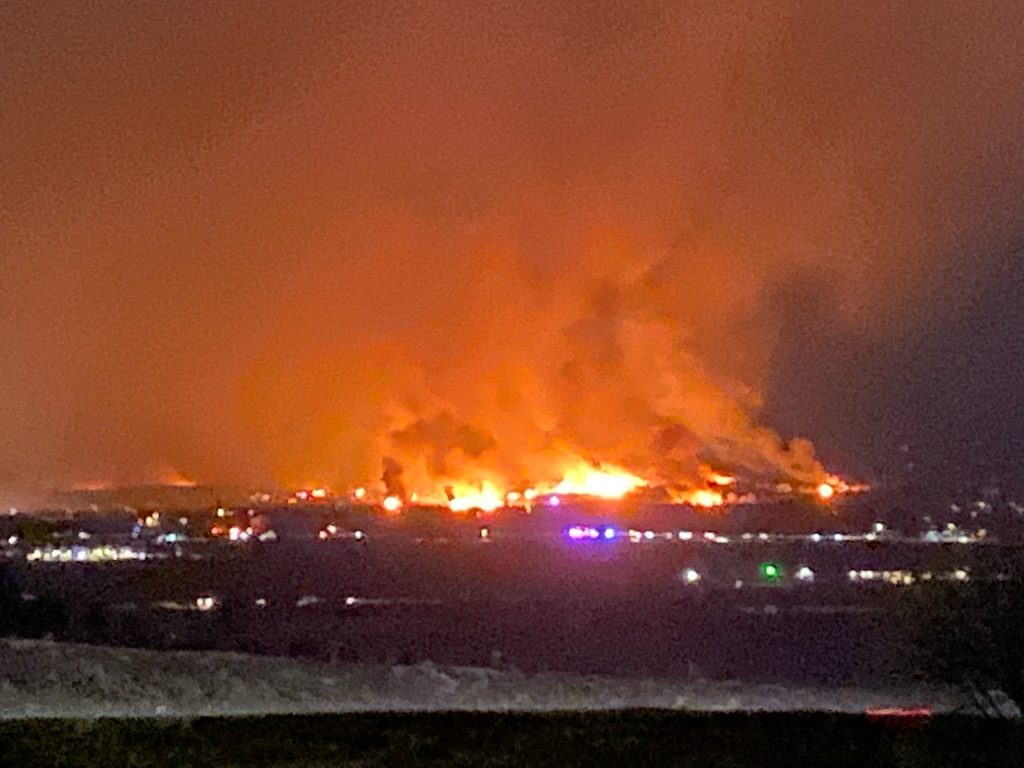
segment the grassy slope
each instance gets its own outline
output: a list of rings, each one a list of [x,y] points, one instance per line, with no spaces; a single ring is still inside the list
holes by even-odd
[[[0,723],[0,765],[35,766],[323,766],[466,765],[535,766],[616,765],[647,766],[784,766],[809,765],[863,766],[1016,765],[1024,751],[1024,724],[950,716],[924,721],[870,721],[864,717],[820,714],[731,714],[697,715],[654,710],[550,714],[445,713],[282,716],[230,718],[106,720],[27,720]]]

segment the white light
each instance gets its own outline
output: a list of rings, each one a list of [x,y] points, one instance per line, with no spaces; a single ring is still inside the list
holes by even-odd
[[[356,604],[357,600],[354,596],[347,596],[345,599],[345,604],[348,606],[352,606]]]
[[[693,533],[689,531],[679,531],[677,535],[679,540],[683,541],[687,541],[692,539]]]
[[[556,507],[560,505],[560,500],[558,496],[552,496],[549,500],[549,504]]]
[[[213,609],[215,605],[215,598],[208,596],[199,596],[195,602],[197,608],[202,611],[208,611]]]
[[[767,541],[769,537],[767,533],[763,532],[759,533],[758,534],[758,539],[762,541]]]
[[[820,542],[822,540],[822,536],[820,533],[816,532],[811,535],[811,540],[816,543]]]
[[[255,605],[258,607],[265,607],[267,604],[267,600],[264,598],[257,598],[255,601]]]
[[[356,540],[361,540],[363,539],[365,535],[363,531],[361,530],[356,530],[353,535]]]
[[[802,566],[797,569],[795,576],[796,576],[797,580],[804,582],[812,582],[814,579],[814,573],[812,569],[807,566]]]
[[[328,524],[326,527],[328,533],[332,534],[332,535],[337,533],[337,526],[332,523],[333,524]]]
[[[652,540],[654,537],[654,532],[651,530],[646,530],[643,535],[646,540]]]
[[[692,568],[688,568],[683,571],[683,579],[685,583],[690,585],[698,583],[701,579],[699,572]]]
[[[857,571],[853,570],[849,570],[851,571],[848,571],[848,577],[851,581],[856,580],[857,580],[859,575]]]
[[[833,540],[837,542],[839,542],[843,541],[844,537],[841,533],[837,533],[833,535]]]

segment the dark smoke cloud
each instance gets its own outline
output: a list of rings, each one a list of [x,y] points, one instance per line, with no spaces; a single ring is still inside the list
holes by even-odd
[[[380,475],[383,456],[401,460],[408,488],[436,473],[539,479],[570,454],[653,474],[691,473],[701,457],[760,472],[809,476],[819,471],[808,443],[781,439],[758,419],[776,351],[785,347],[786,285],[801,283],[828,297],[835,335],[871,348],[911,336],[963,301],[958,275],[990,273],[985,254],[1016,235],[1022,173],[1020,83],[1024,74],[1020,9],[1003,3],[597,3],[310,4],[125,6],[14,2],[0,10],[0,362],[0,486],[9,496],[83,481],[154,481],[170,469],[201,482],[361,484]],[[459,448],[458,424],[490,435],[495,444],[478,453]],[[438,437],[426,430],[402,449],[395,439],[441,415],[452,420]],[[401,455],[423,442],[429,461]]]

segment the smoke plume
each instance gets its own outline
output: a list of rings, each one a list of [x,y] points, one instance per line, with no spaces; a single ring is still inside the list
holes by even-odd
[[[331,4],[294,9],[288,3],[227,9],[189,2],[174,10],[98,7],[58,14],[40,3],[8,4],[0,28],[0,145],[0,354],[0,489],[46,489],[83,481],[128,482],[148,479],[163,465],[199,482],[362,485],[380,478],[395,494],[462,480],[513,485],[557,478],[573,462],[613,463],[656,483],[691,480],[702,462],[767,477],[812,481],[824,471],[809,442],[773,431],[762,419],[765,385],[786,330],[788,285],[809,284],[833,310],[837,331],[879,344],[925,325],[960,295],[945,269],[970,244],[1001,242],[1020,213],[1022,40],[1019,13],[1001,4],[642,3]]]

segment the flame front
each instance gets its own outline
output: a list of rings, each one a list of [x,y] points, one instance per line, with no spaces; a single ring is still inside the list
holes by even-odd
[[[643,479],[619,467],[604,465],[598,467],[582,464],[566,471],[563,478],[551,491],[559,494],[588,496],[607,499],[619,499],[647,484]]]
[[[505,495],[493,483],[485,481],[477,487],[459,484],[450,489],[451,498],[448,505],[453,512],[464,512],[476,509],[486,512],[492,512],[505,505]]]

